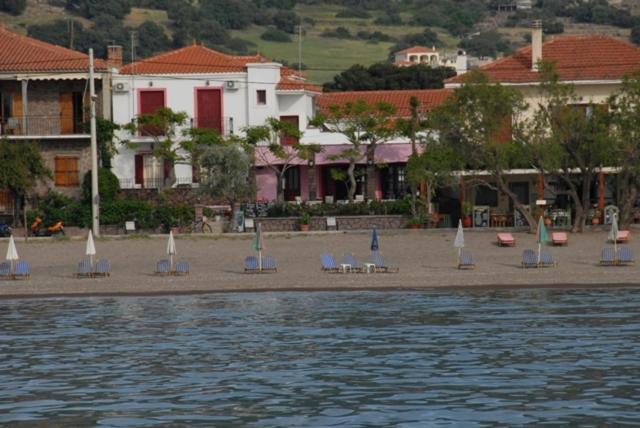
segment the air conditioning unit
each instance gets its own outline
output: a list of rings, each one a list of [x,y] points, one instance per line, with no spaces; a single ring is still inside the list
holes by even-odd
[[[225,84],[225,88],[228,90],[234,90],[238,89],[235,81],[226,81]]]
[[[113,85],[113,92],[118,92],[122,93],[130,91],[129,90],[129,83],[125,82],[118,82]]]

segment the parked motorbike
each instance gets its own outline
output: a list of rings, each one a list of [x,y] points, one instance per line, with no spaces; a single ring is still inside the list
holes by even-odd
[[[12,231],[8,224],[0,223],[0,237],[9,237],[12,233]]]
[[[31,232],[31,236],[51,236],[60,234],[64,236],[65,234],[63,222],[59,221],[51,226],[44,228],[42,226],[43,221],[40,217],[36,217],[30,228]]]

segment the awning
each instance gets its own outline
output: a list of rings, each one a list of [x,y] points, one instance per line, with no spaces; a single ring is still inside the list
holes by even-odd
[[[412,152],[412,148],[410,143],[388,143],[377,146],[375,156],[375,163],[387,164],[396,163],[403,163],[407,162]],[[347,149],[351,149],[352,145],[342,144],[334,145],[322,145],[322,152],[315,155],[315,165],[340,165],[348,164],[348,160],[344,159],[333,159]],[[286,161],[275,157],[269,150],[267,146],[258,146],[256,149],[256,166],[266,166],[267,164],[278,165],[286,163]],[[287,163],[294,165],[306,165],[308,161],[294,158]],[[366,164],[365,145],[359,149],[363,155],[357,163],[362,165]]]

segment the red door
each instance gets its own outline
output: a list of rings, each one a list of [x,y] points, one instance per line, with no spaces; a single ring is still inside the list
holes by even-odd
[[[147,115],[155,113],[158,110],[165,107],[165,94],[164,90],[149,90],[145,89],[140,91],[139,96],[140,105],[139,106],[139,115]],[[158,135],[162,131],[152,126],[147,126],[142,131],[142,135]]]
[[[291,123],[295,128],[299,130],[299,116],[281,116],[279,121]],[[299,140],[295,137],[282,135],[281,140],[281,145],[292,145],[296,144]]]
[[[143,162],[143,155],[139,154],[134,155],[135,169],[135,184],[143,185],[144,181]]]
[[[219,89],[196,89],[196,100],[197,128],[205,128],[214,129],[222,134],[222,91]]]

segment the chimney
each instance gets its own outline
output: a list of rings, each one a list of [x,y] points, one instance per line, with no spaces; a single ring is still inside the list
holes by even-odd
[[[107,66],[109,70],[114,69],[112,68],[118,69],[122,68],[123,64],[123,50],[122,46],[115,45],[111,45],[107,47]]]
[[[531,42],[532,66],[532,71],[539,71],[539,63],[542,59],[542,21],[538,20],[534,20],[532,24]]]

